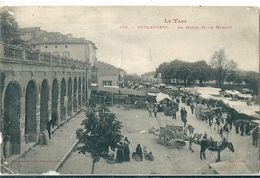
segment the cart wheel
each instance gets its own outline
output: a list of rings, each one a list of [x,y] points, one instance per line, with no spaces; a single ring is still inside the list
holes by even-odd
[[[168,129],[163,129],[161,132],[160,137],[158,137],[162,140],[161,141],[163,144],[164,145],[169,148],[173,148],[175,146],[176,142],[176,138],[174,133],[172,133],[174,132]]]

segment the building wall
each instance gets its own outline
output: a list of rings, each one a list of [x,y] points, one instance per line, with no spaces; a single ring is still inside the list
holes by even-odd
[[[70,56],[69,58],[77,59],[79,60],[83,60],[87,61],[88,59],[89,58],[85,55],[87,54],[85,50],[85,44],[60,44],[56,43],[58,44],[42,44],[36,45],[36,49],[38,49],[42,52],[49,52],[53,54],[55,52],[59,52],[60,56],[64,57],[63,56],[63,52],[67,51],[70,52]]]
[[[98,86],[103,86],[103,81],[112,81],[112,86],[118,86],[118,75],[106,75],[104,76],[98,76]]]
[[[50,120],[53,113],[57,113],[57,120],[56,127],[65,122],[66,122],[68,118],[77,112],[86,105],[86,101],[90,96],[90,88],[89,84],[91,75],[91,70],[87,69],[85,64],[82,66],[76,65],[76,69],[72,69],[69,64],[58,63],[51,60],[47,62],[40,57],[45,54],[32,53],[27,49],[23,49],[15,46],[7,45],[0,45],[0,64],[2,67],[0,71],[1,82],[0,87],[0,123],[0,133],[3,133],[3,137],[10,136],[11,140],[15,140],[10,146],[10,150],[16,150],[11,153],[14,154],[20,154],[27,148],[26,143],[31,142],[37,142],[42,131],[42,128],[46,128],[46,124]],[[3,51],[12,51],[15,50],[18,55],[14,58],[9,57],[11,53]],[[25,56],[36,54],[33,58],[28,58]],[[7,141],[6,139],[2,145],[1,151]],[[2,152],[0,157],[3,158]],[[11,133],[7,131],[11,129]],[[7,151],[4,152],[6,155]]]

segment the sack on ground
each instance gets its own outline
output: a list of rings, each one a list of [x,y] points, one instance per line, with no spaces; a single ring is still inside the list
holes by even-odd
[[[135,161],[141,161],[141,157],[140,156],[136,154],[135,157]]]

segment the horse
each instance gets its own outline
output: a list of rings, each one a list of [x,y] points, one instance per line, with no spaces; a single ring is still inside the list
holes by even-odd
[[[225,140],[227,139],[223,139],[222,143],[218,146],[218,144],[216,140],[215,142],[212,138],[212,140],[209,140],[209,143],[207,149],[214,152],[218,152],[218,159],[217,157],[216,162],[220,162],[221,161],[220,158],[220,153],[227,148],[229,148],[230,151],[233,152],[235,151],[232,142],[229,142]]]

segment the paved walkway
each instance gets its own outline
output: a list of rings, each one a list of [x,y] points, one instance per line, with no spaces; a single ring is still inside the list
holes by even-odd
[[[52,133],[52,139],[50,139],[48,145],[37,145],[31,148],[31,150],[26,153],[25,156],[18,158],[12,161],[12,163],[7,167],[10,169],[16,174],[39,174],[46,173],[50,171],[56,171],[60,164],[65,160],[67,156],[70,152],[77,141],[75,132],[80,126],[81,122],[84,118],[84,112],[82,111],[58,128]]]

